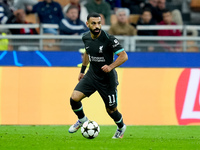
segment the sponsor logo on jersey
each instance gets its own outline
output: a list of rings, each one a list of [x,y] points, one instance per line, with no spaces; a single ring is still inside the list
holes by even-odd
[[[89,61],[92,62],[105,62],[105,58],[103,57],[97,57],[88,55],[89,57]]]
[[[114,41],[114,45],[112,45],[113,48],[117,47],[119,44],[119,42],[116,38]]]
[[[181,74],[178,80],[176,88],[176,103],[175,101],[177,119],[179,124],[181,125],[196,124],[200,124],[200,69],[185,69]]]

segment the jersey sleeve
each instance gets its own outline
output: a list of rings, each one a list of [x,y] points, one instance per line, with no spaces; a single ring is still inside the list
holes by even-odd
[[[82,36],[82,42],[84,43],[84,47],[86,51],[84,51],[88,54],[86,46],[87,33],[90,31],[83,33]]]
[[[113,36],[111,35],[110,34],[111,45],[110,43],[111,48],[115,54],[117,54],[123,51],[124,51],[124,49],[119,42],[119,40]]]
[[[85,46],[85,39],[86,33],[85,33],[83,34],[82,35],[82,41],[84,44]]]

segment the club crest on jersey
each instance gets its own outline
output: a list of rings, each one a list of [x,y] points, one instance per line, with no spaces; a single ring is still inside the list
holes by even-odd
[[[99,49],[99,53],[103,53],[103,46],[100,46]]]

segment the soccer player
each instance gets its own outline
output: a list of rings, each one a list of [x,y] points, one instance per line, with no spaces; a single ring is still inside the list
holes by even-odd
[[[100,94],[105,104],[106,109],[109,115],[114,121],[118,127],[116,132],[112,138],[122,138],[126,129],[126,125],[123,123],[123,119],[121,114],[117,108],[117,87],[118,83],[117,74],[115,68],[119,66],[125,62],[128,58],[127,54],[122,47],[117,39],[113,36],[108,34],[103,30],[101,30],[101,16],[97,13],[90,13],[87,17],[86,25],[90,30],[83,35],[82,39],[85,45],[86,52],[84,53],[82,67],[78,78],[79,82],[75,88],[70,98],[70,102],[72,109],[77,116],[79,120],[73,125],[69,128],[69,132],[72,133],[76,132],[82,125],[86,121],[88,120],[84,113],[81,101],[83,98],[88,97],[96,91]],[[87,65],[90,62],[89,68],[86,74],[84,74]],[[114,53],[119,56],[117,58],[114,62],[113,57]]]

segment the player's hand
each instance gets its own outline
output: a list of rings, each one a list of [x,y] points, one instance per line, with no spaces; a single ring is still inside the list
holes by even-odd
[[[111,71],[112,69],[110,66],[106,65],[105,65],[101,67],[102,70],[107,73]]]
[[[84,76],[83,72],[82,74],[81,72],[78,77],[78,81],[80,81]]]

